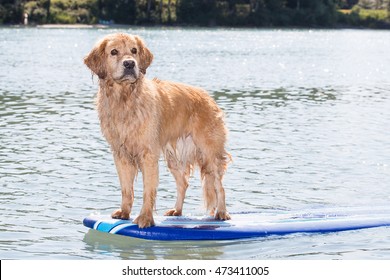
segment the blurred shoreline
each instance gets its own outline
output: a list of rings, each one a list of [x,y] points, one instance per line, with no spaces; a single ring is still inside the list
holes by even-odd
[[[71,29],[86,28],[106,28],[110,27],[109,25],[97,24],[44,24],[42,25],[37,25],[34,27],[43,28],[67,28]]]
[[[191,25],[149,25],[142,25],[120,24],[79,24],[30,24],[26,25],[22,24],[0,24],[0,28],[31,28],[54,29],[107,29],[139,27],[147,27],[178,28],[199,28],[203,29],[214,28],[243,29],[281,29],[279,30],[288,29],[300,29],[304,30],[309,29],[315,30],[328,29],[337,30],[346,29],[369,30],[390,30],[390,25],[383,25],[382,28],[371,28],[367,26],[354,26],[346,24],[338,24],[334,26],[330,27],[313,27],[291,26],[285,26],[281,27],[276,26],[272,27],[240,26],[223,26],[213,25],[209,26]]]
[[[95,28],[104,28],[117,27],[116,25],[112,25],[94,24],[54,24],[30,25],[17,24],[15,25],[0,25],[0,27],[5,27],[24,28],[40,28],[55,29],[59,28],[64,29],[64,28],[69,29],[76,29]]]

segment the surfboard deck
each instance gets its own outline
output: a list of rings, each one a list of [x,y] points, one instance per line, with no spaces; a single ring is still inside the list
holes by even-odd
[[[112,219],[110,216],[92,215],[84,219],[83,223],[86,227],[103,232],[138,238],[153,240],[225,240],[261,237],[272,235],[282,235],[296,233],[324,233],[386,226],[390,226],[390,208],[384,207],[375,208],[339,208],[310,210],[294,212],[276,212],[272,213],[250,212],[231,213],[232,219],[227,221],[218,221],[210,216],[181,216],[177,217],[155,216],[154,219],[156,225],[152,227],[141,229],[135,224],[133,224],[133,220],[124,220]]]

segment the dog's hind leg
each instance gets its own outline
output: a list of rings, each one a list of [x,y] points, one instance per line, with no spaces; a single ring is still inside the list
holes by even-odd
[[[189,166],[185,172],[182,172],[177,169],[171,168],[170,169],[170,170],[174,177],[176,182],[177,190],[177,196],[175,206],[173,209],[168,210],[165,214],[167,216],[181,216],[182,214],[183,205],[186,191],[189,185],[188,181],[190,170]]]
[[[216,210],[214,214],[215,219],[220,220],[228,220],[230,219],[230,215],[228,213],[226,209],[225,198],[225,193],[224,189],[222,185],[222,178],[216,178],[215,182],[214,183],[216,191],[217,197],[217,205]]]
[[[217,205],[214,217],[219,220],[227,220],[231,219],[229,214],[226,209],[225,196],[225,191],[222,182],[227,166],[228,162],[231,160],[231,156],[225,151],[222,156],[216,156],[214,169],[215,179],[214,184],[217,196]]]
[[[212,216],[214,216],[214,213],[217,206],[217,195],[214,184],[215,180],[215,176],[214,175],[211,171],[207,171],[207,169],[203,168],[201,170],[201,176],[203,192],[204,200],[206,209],[209,211]]]
[[[167,216],[181,216],[182,214],[183,205],[186,191],[189,185],[188,181],[192,171],[195,160],[196,152],[196,147],[190,134],[185,137],[179,138],[176,143],[172,143],[167,145],[164,150],[164,156],[167,162],[169,168],[171,172],[175,179],[177,188],[177,196],[176,203],[174,208],[169,210],[164,214]]]
[[[229,220],[230,216],[226,210],[225,197],[225,193],[222,182],[223,176],[225,172],[228,160],[227,152],[225,156],[220,157],[216,156],[215,163],[208,166],[203,166],[201,169],[202,184],[206,209],[210,211],[210,214],[214,216],[217,220]]]

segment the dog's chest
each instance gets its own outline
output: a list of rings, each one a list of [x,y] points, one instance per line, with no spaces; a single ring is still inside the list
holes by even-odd
[[[128,100],[126,101],[104,96],[100,96],[100,100],[98,100],[98,111],[102,132],[103,134],[114,150],[116,150],[130,143],[134,145],[141,141],[140,137],[143,135],[143,127],[148,117],[144,108],[138,106],[137,102]]]

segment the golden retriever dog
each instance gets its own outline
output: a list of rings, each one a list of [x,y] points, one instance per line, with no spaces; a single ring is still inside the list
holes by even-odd
[[[155,79],[149,80],[144,76],[153,59],[153,55],[139,36],[118,33],[109,35],[100,40],[83,61],[99,79],[99,89],[96,102],[102,132],[111,148],[121,187],[122,197],[121,208],[112,213],[112,218],[129,219],[134,199],[134,179],[140,169],[143,179],[143,203],[139,216],[133,221],[141,228],[154,226],[153,213],[159,177],[159,158],[162,153],[175,180],[177,188],[177,199],[174,208],[164,214],[172,217],[182,215],[183,204],[189,178],[195,166],[199,166],[206,208],[219,220],[231,219],[225,207],[225,192],[222,184],[222,180],[231,157],[225,149],[227,134],[223,119],[223,113],[214,100],[202,89],[179,83]]]

